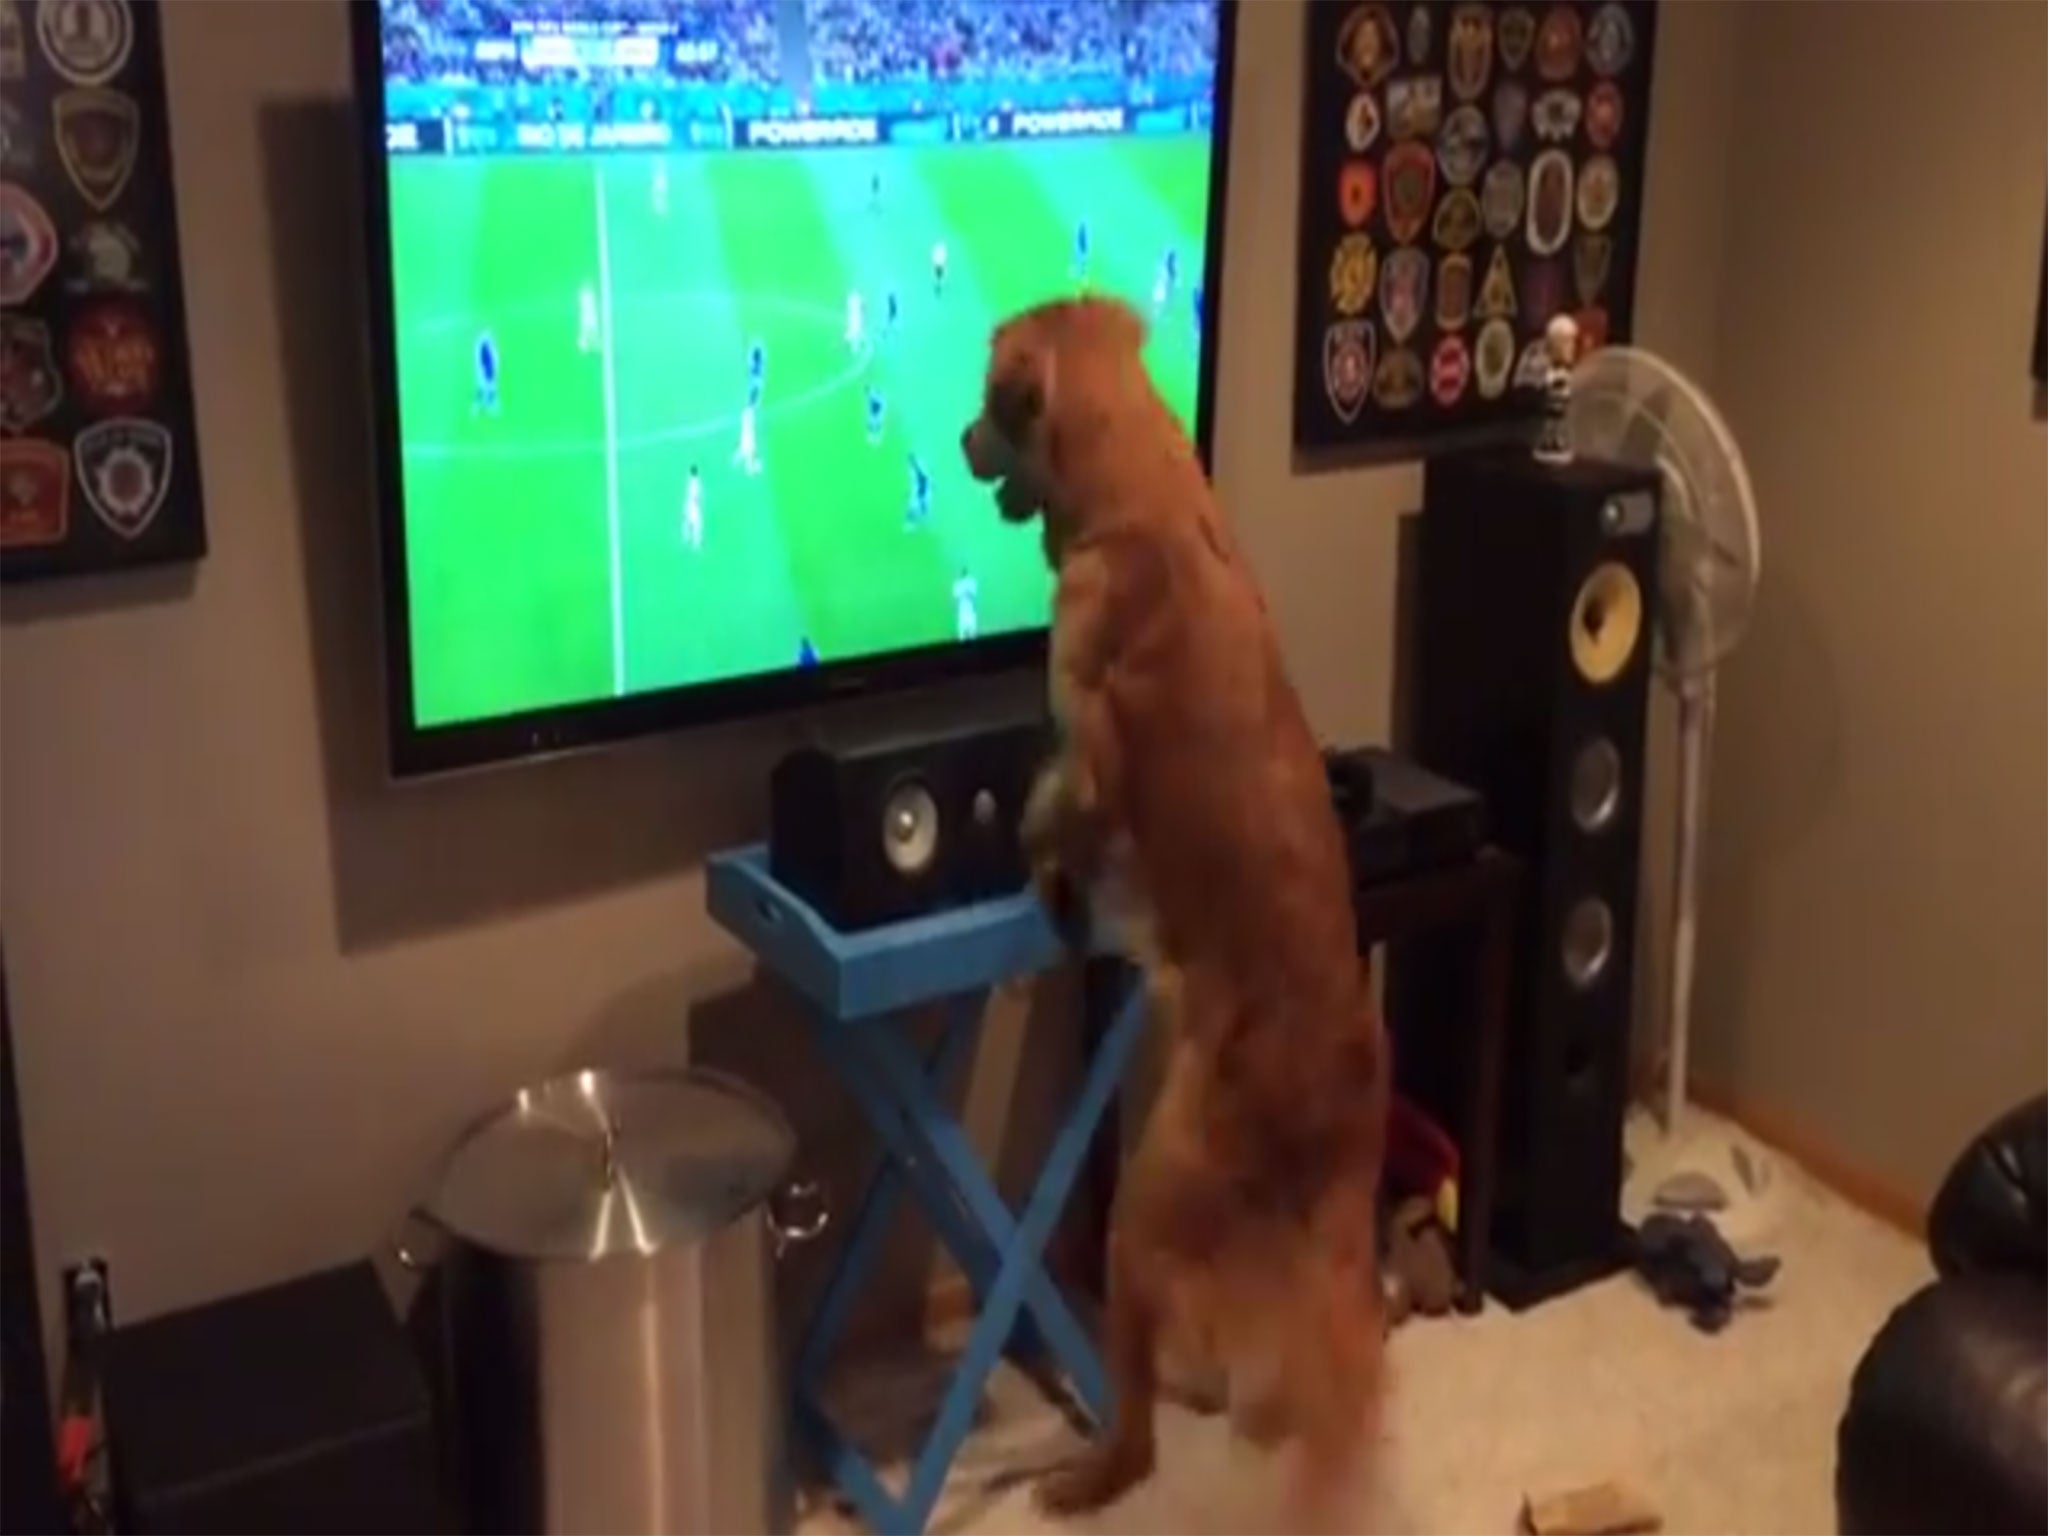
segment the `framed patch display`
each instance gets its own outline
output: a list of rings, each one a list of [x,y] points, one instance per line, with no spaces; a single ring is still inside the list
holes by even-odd
[[[206,550],[156,0],[0,0],[0,577],[11,580],[86,573],[198,558]]]
[[[1544,326],[1561,311],[1578,319],[1582,348],[1628,339],[1631,328],[1656,15],[1653,0],[1598,0],[1594,3],[1486,3],[1482,0],[1316,0],[1309,6],[1299,220],[1294,443],[1302,451],[1368,449],[1379,455],[1465,444],[1520,430],[1540,411]]]

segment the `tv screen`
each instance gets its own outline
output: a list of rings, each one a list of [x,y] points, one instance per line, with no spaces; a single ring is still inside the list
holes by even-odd
[[[996,321],[1031,303],[1088,290],[1123,295],[1148,316],[1151,372],[1206,454],[1231,20],[1225,0],[382,0],[352,7],[369,176],[393,766],[404,773],[568,747],[696,720],[1025,661],[1041,653],[1051,585],[1036,531],[1004,525],[960,456]]]

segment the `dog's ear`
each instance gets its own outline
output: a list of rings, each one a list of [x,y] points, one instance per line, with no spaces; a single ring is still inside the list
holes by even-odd
[[[1046,355],[1034,345],[1018,344],[1002,350],[987,382],[985,414],[1012,446],[1024,443],[1046,412],[1049,379]]]
[[[1137,353],[1142,351],[1147,341],[1148,327],[1146,320],[1134,307],[1122,299],[1097,295],[1073,302],[1068,322],[1097,344],[1111,351]]]

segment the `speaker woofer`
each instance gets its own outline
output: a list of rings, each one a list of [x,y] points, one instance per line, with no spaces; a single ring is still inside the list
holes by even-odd
[[[1623,768],[1620,755],[1612,741],[1604,737],[1597,737],[1583,744],[1575,755],[1570,774],[1568,794],[1570,812],[1573,822],[1583,833],[1599,833],[1612,823],[1621,805]]]
[[[1563,927],[1560,958],[1566,978],[1581,991],[1591,989],[1606,972],[1614,951],[1614,921],[1612,912],[1606,902],[1596,897],[1585,897],[1574,904],[1567,915]]]
[[[882,807],[881,832],[883,851],[889,866],[899,874],[917,877],[931,868],[939,845],[939,811],[934,797],[922,781],[914,778],[901,781],[891,789]]]
[[[1610,683],[1623,672],[1635,651],[1642,632],[1643,606],[1641,590],[1630,568],[1616,560],[1598,565],[1583,581],[1573,602],[1570,620],[1570,646],[1575,671],[1587,682],[1597,685]]]

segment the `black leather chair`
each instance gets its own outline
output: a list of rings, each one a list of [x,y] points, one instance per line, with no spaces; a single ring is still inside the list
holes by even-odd
[[[1855,1371],[1839,1434],[1835,1497],[1843,1536],[1913,1536],[1934,1531],[1985,1535],[2048,1532],[2048,1094],[2008,1111],[1975,1139],[1951,1169],[1930,1210],[1927,1237],[1939,1278],[1899,1306],[1877,1334]]]

